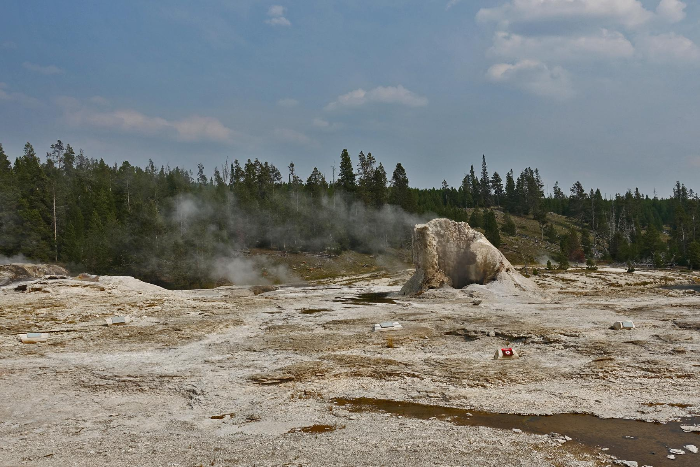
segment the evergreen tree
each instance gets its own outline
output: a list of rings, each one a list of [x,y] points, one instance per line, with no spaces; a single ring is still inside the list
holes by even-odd
[[[500,246],[501,242],[500,234],[498,224],[496,219],[495,214],[492,210],[486,210],[483,216],[483,222],[484,234],[489,241],[493,245],[497,248]]]
[[[481,178],[479,183],[481,190],[481,198],[482,202],[485,207],[490,207],[492,204],[492,197],[491,180],[488,173],[487,166],[485,159],[485,155],[482,155],[482,163]]]
[[[319,199],[328,187],[324,175],[315,167],[307,180],[305,188],[312,198]]]
[[[481,211],[477,208],[472,211],[468,221],[469,225],[473,228],[479,228],[483,227],[483,217]]]
[[[16,254],[19,248],[19,235],[18,226],[20,221],[17,215],[18,204],[18,194],[13,171],[11,164],[6,155],[0,143],[0,255],[10,256]]]
[[[474,204],[475,207],[479,207],[484,206],[483,194],[481,189],[479,180],[475,174],[473,165],[471,165],[470,170],[469,176],[469,180],[471,185],[470,189],[471,191]]]
[[[514,236],[516,235],[516,225],[509,213],[506,213],[504,218],[504,222],[501,231],[507,235]]]
[[[389,202],[399,206],[410,213],[416,210],[416,201],[413,193],[410,189],[407,174],[401,163],[397,163],[396,167],[392,175]]]
[[[517,196],[516,187],[514,179],[513,171],[512,169],[506,174],[505,195],[506,201],[505,208],[507,212],[514,213],[516,212],[517,200]]]
[[[504,199],[505,194],[502,180],[498,172],[494,172],[491,178],[491,187],[493,191],[493,196],[494,204],[500,207]]]
[[[347,149],[343,149],[340,160],[340,168],[337,186],[343,191],[347,193],[353,193],[356,189],[356,177],[353,169],[353,165]]]
[[[381,163],[373,172],[372,185],[372,190],[371,203],[376,207],[380,207],[386,203],[388,198],[387,179],[386,171]]]
[[[14,171],[19,189],[18,212],[20,223],[20,228],[23,235],[20,252],[28,257],[43,261],[47,261],[52,257],[51,253],[52,237],[51,231],[52,219],[48,194],[48,179],[31,144],[26,143],[23,156],[17,159],[14,166]]]

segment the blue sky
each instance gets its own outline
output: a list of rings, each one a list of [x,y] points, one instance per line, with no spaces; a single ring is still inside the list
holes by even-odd
[[[635,187],[667,196],[676,179],[697,190],[700,168],[700,4],[675,0],[412,0],[202,1],[4,1],[0,5],[0,141],[11,158],[18,156],[27,140],[42,154],[57,138],[111,163],[126,160],[143,166],[150,157],[158,165],[194,167],[201,161],[209,172],[228,161],[258,157],[276,164],[284,173],[291,160],[305,178],[315,165],[330,179],[341,150],[373,152],[390,174],[397,162],[403,162],[413,186],[439,186],[443,179],[456,187],[471,163],[478,167],[485,153],[490,170],[518,172],[527,166],[539,167],[549,190],[557,179],[566,190],[576,180],[609,194]]]

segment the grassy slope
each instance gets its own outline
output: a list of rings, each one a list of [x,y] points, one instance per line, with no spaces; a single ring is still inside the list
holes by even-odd
[[[407,250],[391,250],[381,255],[370,255],[347,251],[338,256],[307,253],[284,253],[274,250],[252,249],[250,255],[265,255],[271,265],[284,267],[293,280],[314,281],[337,277],[380,272],[396,272],[411,267],[411,252]],[[548,258],[553,260],[560,246],[541,239],[541,233],[538,222],[531,218],[511,216],[516,224],[517,232],[515,236],[507,236],[501,232],[502,244],[500,249],[513,265],[522,265],[545,264]],[[549,219],[559,233],[566,233],[573,224],[567,217],[549,213]],[[282,279],[276,276],[274,266],[261,271],[262,275],[272,282],[289,282],[289,277]],[[495,211],[499,224],[503,223],[504,213]]]

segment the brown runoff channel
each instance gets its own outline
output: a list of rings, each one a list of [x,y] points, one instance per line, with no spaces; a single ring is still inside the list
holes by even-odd
[[[380,412],[420,419],[434,418],[462,426],[483,426],[510,430],[516,428],[535,434],[546,434],[554,432],[569,436],[575,441],[588,446],[610,448],[607,452],[621,459],[636,461],[641,465],[651,465],[696,466],[700,465],[700,454],[694,454],[686,451],[686,455],[677,455],[675,460],[671,460],[666,457],[670,448],[681,449],[688,444],[700,445],[700,433],[685,433],[679,426],[700,424],[700,417],[692,417],[679,422],[672,422],[664,424],[622,419],[606,419],[584,414],[559,414],[547,416],[533,416],[493,413],[414,403],[370,398],[345,399],[336,397],[332,402],[353,412]]]

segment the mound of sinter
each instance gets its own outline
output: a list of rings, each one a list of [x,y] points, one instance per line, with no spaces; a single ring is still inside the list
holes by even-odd
[[[485,284],[495,281],[506,283],[522,290],[531,290],[536,286],[517,272],[499,250],[490,243],[483,234],[472,228],[466,222],[456,222],[443,218],[433,220],[426,224],[419,224],[415,226],[413,234],[413,259],[416,271],[400,292],[405,295],[420,293],[428,289],[449,286],[456,288],[462,288],[470,284]]]
[[[0,286],[4,286],[16,282],[31,280],[48,276],[68,276],[68,271],[62,267],[56,265],[46,264],[12,263],[14,264],[8,264],[0,265]]]

